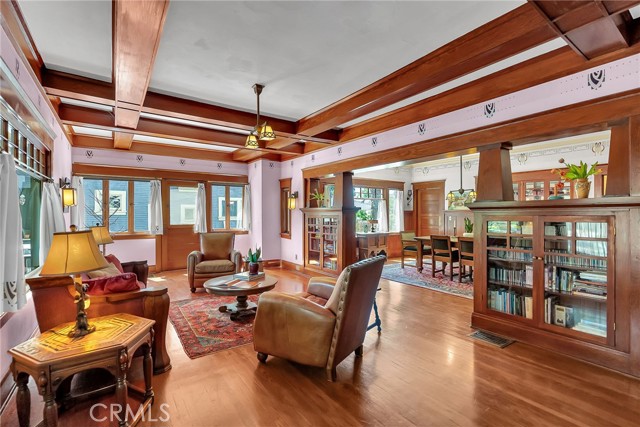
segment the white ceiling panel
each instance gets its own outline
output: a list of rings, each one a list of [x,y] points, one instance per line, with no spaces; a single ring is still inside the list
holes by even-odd
[[[232,147],[209,144],[190,141],[177,140],[173,139],[156,137],[144,135],[139,135],[135,134],[133,138],[134,141],[149,142],[165,145],[169,145],[173,146],[206,149],[206,150],[226,152],[232,152],[237,150],[237,148]]]
[[[174,1],[170,6],[150,85],[152,90],[249,111],[255,111],[255,96],[251,86],[257,82],[267,85],[261,96],[261,109],[263,113],[285,118],[298,119],[314,112],[356,91],[425,55],[441,46],[521,5],[525,1],[422,1],[418,2],[322,1],[261,2],[219,1],[204,2]]]
[[[20,0],[18,3],[37,48],[47,68],[81,75],[106,81],[111,81],[112,69],[112,3],[108,0],[78,1],[48,1]]]

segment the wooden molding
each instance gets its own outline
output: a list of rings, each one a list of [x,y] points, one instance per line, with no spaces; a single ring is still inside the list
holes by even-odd
[[[575,54],[570,47],[563,47],[458,87],[398,109],[351,126],[344,129],[341,135],[340,142],[347,142],[441,115],[482,102],[487,99],[497,98],[529,87],[544,83],[594,67],[639,53],[640,49],[640,43],[630,48],[610,54],[604,55],[590,61],[585,61]],[[322,149],[326,146],[316,146],[315,149]]]
[[[469,73],[553,39],[557,36],[547,25],[545,20],[531,4],[525,4],[511,11],[423,57],[345,98],[313,114],[298,121],[298,134],[312,135],[378,110]]]
[[[511,141],[516,146],[558,137],[577,132],[582,132],[596,128],[601,130],[610,127],[610,123],[630,116],[640,114],[640,90],[634,90],[548,111],[481,128],[441,137],[429,139],[408,145],[339,161],[303,170],[303,176],[307,178],[327,175],[341,171],[359,169],[387,163],[408,161],[416,159],[425,159],[434,160],[442,157],[444,153],[460,154],[477,152],[479,147]]]
[[[512,178],[510,154],[511,146],[507,144],[487,150],[480,150],[479,167],[477,179],[477,201],[514,201],[514,195],[512,183]]]
[[[244,184],[248,183],[248,176],[214,174],[195,172],[186,172],[171,170],[137,168],[99,165],[78,163],[73,163],[72,170],[73,175],[135,178],[162,179],[172,179],[185,181],[239,183]]]
[[[640,196],[640,116],[635,116],[631,117],[622,124],[612,127],[611,134],[606,194],[608,196]]]

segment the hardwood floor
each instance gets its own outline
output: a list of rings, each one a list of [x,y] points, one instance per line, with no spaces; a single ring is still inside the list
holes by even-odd
[[[468,338],[472,300],[383,280],[378,302],[383,325],[382,335],[372,331],[367,334],[363,358],[350,357],[338,366],[338,382],[327,383],[323,370],[294,364],[284,360],[270,357],[266,364],[259,364],[251,344],[192,360],[186,356],[172,326],[168,328],[168,342],[173,368],[170,372],[154,377],[155,401],[151,414],[155,420],[165,416],[163,409],[171,416],[167,422],[144,420],[141,426],[203,426],[358,425],[519,426],[561,425],[566,426],[637,426],[640,418],[640,381],[602,368],[520,343],[501,349]],[[184,271],[161,273],[163,281],[158,283],[169,287],[171,300],[191,298]],[[307,278],[296,273],[270,268],[269,273],[280,277],[276,290],[301,291]],[[88,417],[89,404],[80,404],[65,414],[60,425],[94,426]],[[32,390],[32,423],[41,419],[41,398]],[[17,425],[13,401],[1,419],[2,425]]]

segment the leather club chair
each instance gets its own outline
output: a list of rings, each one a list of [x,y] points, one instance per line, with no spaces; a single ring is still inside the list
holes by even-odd
[[[328,283],[316,283],[307,290],[312,293],[316,288],[320,298],[329,297],[324,307],[302,296],[271,291],[260,296],[254,326],[254,347],[261,362],[266,362],[268,355],[280,357],[302,364],[326,368],[328,381],[336,381],[336,366],[353,351],[359,358],[363,353],[363,344],[375,296],[385,261],[385,256],[376,256],[351,265],[344,269],[333,287]]]
[[[201,251],[192,251],[188,256],[187,264],[188,278],[191,292],[195,292],[197,288],[203,288],[204,283],[211,278],[239,273],[242,267],[242,256],[240,252],[234,250],[234,245],[235,233],[220,232],[218,233],[200,233],[200,243]]]

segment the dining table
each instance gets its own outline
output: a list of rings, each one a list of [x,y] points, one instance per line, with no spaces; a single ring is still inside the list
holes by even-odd
[[[431,247],[431,236],[416,236],[414,239],[418,242],[417,246],[416,267],[418,272],[423,272],[423,263],[424,245]],[[458,236],[449,236],[450,238],[452,248],[456,248],[458,243]]]

